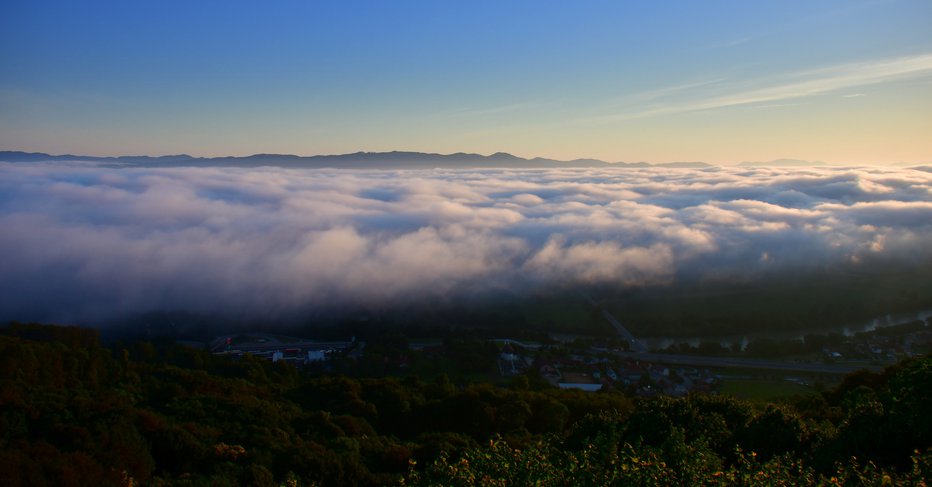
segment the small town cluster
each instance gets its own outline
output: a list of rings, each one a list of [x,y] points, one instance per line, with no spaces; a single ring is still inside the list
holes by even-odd
[[[746,350],[729,354],[703,354],[703,347],[682,346],[651,352],[629,334],[613,339],[578,337],[569,340],[523,341],[507,338],[470,338],[451,341],[438,339],[410,342],[404,339],[389,346],[374,340],[368,344],[353,338],[343,341],[321,341],[259,333],[219,336],[208,345],[214,354],[238,358],[246,354],[276,362],[288,363],[302,369],[352,373],[360,370],[380,374],[430,374],[438,372],[472,370],[471,381],[505,382],[519,376],[533,377],[557,387],[594,391],[605,389],[622,390],[642,398],[662,395],[677,397],[693,392],[716,393],[723,381],[763,375],[772,379],[810,386],[818,382],[832,382],[833,378],[861,369],[873,370],[902,359],[926,353],[932,348],[932,331],[926,321],[917,320],[850,335],[809,335],[802,339],[788,340],[763,339],[751,342]]]
[[[512,341],[505,340],[497,361],[500,374],[505,377],[523,374],[530,368],[553,385],[562,388],[573,388],[588,391],[597,391],[603,388],[620,388],[646,398],[660,394],[677,397],[692,391],[713,392],[718,377],[709,370],[692,367],[674,367],[632,358],[626,358],[613,354],[611,350],[600,347],[593,347],[586,351],[564,354],[549,358],[536,354],[521,354],[519,350],[534,350],[535,346],[514,347]]]

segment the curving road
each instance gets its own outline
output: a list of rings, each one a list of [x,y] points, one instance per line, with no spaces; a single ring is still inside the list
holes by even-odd
[[[640,341],[613,316],[605,309],[601,307],[601,314],[616,330],[620,336],[629,343],[631,352],[615,352],[620,356],[624,358],[675,365],[683,365],[703,367],[729,367],[789,371],[796,371],[842,375],[865,369],[873,371],[881,370],[883,366],[863,364],[831,364],[804,362],[791,362],[771,360],[719,357],[650,353],[644,343]],[[578,292],[592,307],[599,307],[598,303],[584,292]]]
[[[641,360],[672,365],[679,365],[703,367],[733,367],[788,371],[797,371],[817,373],[845,375],[856,371],[865,369],[873,371],[882,370],[882,366],[862,364],[829,364],[802,362],[787,362],[783,361],[720,357],[697,356],[639,352],[615,352],[621,357],[633,360]]]

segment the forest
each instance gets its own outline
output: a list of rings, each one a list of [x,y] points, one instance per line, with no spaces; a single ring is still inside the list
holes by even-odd
[[[849,375],[834,389],[777,403],[743,401],[728,396],[692,394],[682,398],[636,398],[617,391],[592,393],[554,388],[534,375],[517,376],[507,386],[453,381],[445,373],[428,380],[414,376],[350,376],[321,372],[312,373],[249,356],[234,360],[162,340],[102,343],[95,329],[14,323],[0,327],[0,486],[256,485],[260,486],[403,485],[925,485],[932,472],[932,357],[910,359],[876,373],[864,371]]]

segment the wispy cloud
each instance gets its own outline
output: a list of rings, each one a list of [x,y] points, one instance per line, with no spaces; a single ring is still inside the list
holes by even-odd
[[[716,85],[725,81],[725,78],[714,79],[692,82],[645,91],[635,93],[627,94],[621,98],[621,101],[628,103],[638,102],[642,103],[673,96],[683,93],[692,92],[699,88],[704,88]]]
[[[761,103],[771,103],[834,92],[846,89],[889,82],[905,78],[928,75],[932,72],[932,53],[917,56],[883,59],[837,65],[819,69],[793,73],[784,77],[783,82],[766,86],[735,88],[729,93],[711,97],[694,97],[690,100],[654,104],[614,114],[577,120],[578,123],[605,124],[643,118]],[[681,94],[685,90],[680,89],[676,92]]]
[[[776,103],[772,104],[755,105],[750,108],[754,109],[766,109],[781,108],[802,105],[799,103]]]
[[[754,39],[754,36],[747,36],[738,38],[726,40],[716,43],[710,44],[704,47],[707,49],[711,49],[728,48],[733,47],[744,44]]]
[[[851,98],[862,97],[867,96],[863,93],[855,93],[851,94],[847,94],[841,96],[844,98]]]

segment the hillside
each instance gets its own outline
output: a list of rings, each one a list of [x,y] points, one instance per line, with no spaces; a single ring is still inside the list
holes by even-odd
[[[326,372],[300,373],[290,366],[247,357],[238,362],[174,344],[142,342],[102,346],[93,330],[15,323],[0,329],[0,373],[4,378],[0,392],[0,484],[5,485],[363,485],[473,485],[499,482],[503,485],[698,485],[772,485],[776,484],[913,485],[932,474],[932,420],[932,359],[906,361],[879,374],[863,372],[848,377],[836,390],[782,404],[744,402],[726,396],[692,395],[679,399],[634,399],[618,392],[592,393],[551,388],[530,376],[517,378],[507,389],[486,384],[453,384],[443,375],[427,381],[412,377],[349,377]]]

